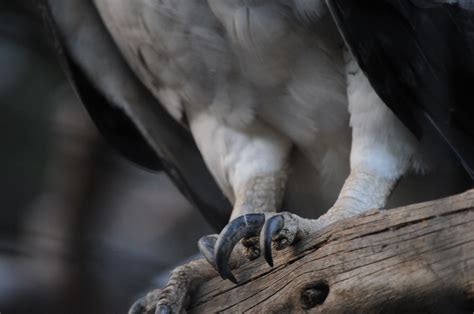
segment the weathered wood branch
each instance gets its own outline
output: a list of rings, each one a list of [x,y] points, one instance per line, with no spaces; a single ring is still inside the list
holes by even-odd
[[[275,267],[271,268],[260,258],[234,271],[240,283],[237,287],[230,282],[215,278],[204,284],[193,297],[191,311],[197,313],[208,313],[221,311],[238,312],[297,312],[308,310],[317,313],[360,312],[358,313],[414,311],[445,312],[455,313],[459,312],[474,313],[474,189],[463,194],[436,201],[413,205],[391,210],[373,210],[353,219],[335,224],[285,250],[275,254]]]

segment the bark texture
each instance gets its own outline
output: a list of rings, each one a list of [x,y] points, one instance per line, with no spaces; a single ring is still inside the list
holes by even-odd
[[[474,189],[462,194],[439,200],[388,210],[373,210],[352,219],[334,224],[287,249],[274,253],[275,266],[271,269],[261,257],[234,271],[239,282],[237,286],[228,281],[215,278],[204,284],[193,296],[190,311],[194,313],[229,312],[278,312],[349,313],[398,312],[474,313]]]

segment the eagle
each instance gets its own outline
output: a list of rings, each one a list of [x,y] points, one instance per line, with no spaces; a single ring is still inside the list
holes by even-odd
[[[190,294],[198,284],[216,274],[237,283],[230,269],[261,255],[273,266],[272,249],[280,250],[336,221],[349,218],[373,208],[384,208],[448,195],[470,187],[474,177],[474,115],[470,94],[474,79],[474,6],[470,1],[384,0],[69,0],[40,0],[63,66],[94,121],[110,143],[131,160],[150,169],[165,171],[188,199],[196,205],[219,233],[201,237],[198,246],[204,258],[179,267],[172,272],[166,289],[151,292],[132,307],[133,314],[155,306],[158,313],[179,312],[185,309]]]

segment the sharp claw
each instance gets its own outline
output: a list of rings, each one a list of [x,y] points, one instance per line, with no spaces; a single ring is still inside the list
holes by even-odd
[[[214,250],[217,239],[217,235],[208,235],[201,237],[198,242],[198,246],[201,253],[208,262],[217,270],[217,269],[214,262]]]
[[[270,266],[273,267],[272,248],[272,240],[274,235],[282,229],[284,223],[284,219],[281,215],[277,215],[268,219],[263,226],[260,238],[260,246],[263,251],[263,256],[264,254],[265,259]]]
[[[238,283],[237,279],[235,277],[229,267],[227,263],[220,271],[218,270],[219,273],[224,280],[227,279],[231,281],[232,282],[237,285]]]
[[[169,306],[165,305],[159,305],[156,307],[155,314],[171,314],[172,312]]]
[[[129,314],[142,314],[144,309],[144,298],[141,298],[135,302],[131,307],[128,313]]]
[[[214,258],[218,273],[220,274],[223,279],[228,279],[237,284],[237,281],[230,270],[228,263],[231,254],[234,247],[242,238],[254,236],[258,234],[265,221],[265,215],[260,213],[256,213],[252,214],[247,214],[239,217],[230,222],[222,231],[218,237],[214,250]]]

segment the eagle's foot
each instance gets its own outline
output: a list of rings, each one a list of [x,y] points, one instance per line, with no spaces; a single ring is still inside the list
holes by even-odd
[[[214,258],[211,262],[215,267],[223,279],[228,279],[236,283],[238,282],[233,275],[229,264],[229,260],[234,247],[243,239],[249,239],[259,237],[260,248],[270,266],[273,266],[272,249],[280,250],[289,246],[307,233],[310,225],[310,220],[303,219],[293,214],[286,212],[281,213],[255,213],[243,215],[233,220],[225,227],[217,238],[214,248]]]
[[[250,260],[254,260],[260,256],[259,237],[254,236],[253,237],[243,238],[239,245],[237,244],[238,247],[234,253],[233,264],[245,262],[241,259]],[[212,234],[201,237],[198,243],[199,250],[205,259],[217,270],[217,267],[215,266],[214,253],[214,249],[218,238],[218,234]]]
[[[172,272],[170,280],[164,289],[156,289],[150,292],[144,297],[135,302],[129,310],[129,314],[148,314],[183,313],[189,303],[189,288],[187,285],[188,280],[184,279],[182,274]]]
[[[208,280],[216,275],[215,271],[210,266],[205,260],[200,259],[178,267],[171,272],[169,280],[164,289],[158,289],[154,290],[133,304],[129,311],[129,314],[147,314],[154,313],[158,314],[173,313],[185,313],[189,305],[191,293],[196,289],[199,284]]]
[[[255,236],[251,236],[253,237],[247,237],[242,239],[240,243],[242,244],[242,254],[249,260],[253,260],[259,257],[261,253],[261,251],[259,243],[259,237]]]
[[[136,301],[131,307],[128,314],[155,313],[156,305],[157,304],[161,295],[161,289],[156,289],[150,292],[145,296]]]
[[[229,267],[228,265],[229,270],[236,268],[245,263],[246,261],[255,259],[260,255],[260,251],[258,245],[258,237],[252,237],[248,238],[244,238],[241,242],[236,244],[236,248],[232,255],[231,261],[228,261]],[[217,240],[219,235],[215,234],[203,236],[199,241],[198,246],[200,251],[203,256],[210,265],[217,271],[219,271],[215,263],[215,248]],[[228,279],[233,280],[232,277]]]

